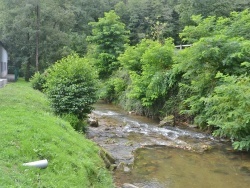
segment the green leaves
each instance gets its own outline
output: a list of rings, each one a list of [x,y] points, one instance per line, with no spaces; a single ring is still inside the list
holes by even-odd
[[[48,70],[48,75],[46,79],[46,91],[49,99],[54,110],[56,114],[63,115],[68,114],[72,114],[76,116],[81,120],[89,113],[92,109],[91,105],[96,101],[96,88],[97,90],[96,81],[97,77],[96,72],[91,65],[92,64],[90,59],[82,58],[75,54],[73,54],[59,61]]]
[[[119,16],[118,17],[114,11],[109,11],[111,12],[105,13],[105,18],[99,18],[99,22],[91,22],[90,24],[92,27],[92,36],[88,36],[87,40],[91,43],[95,44],[96,46],[96,50],[95,54],[98,61],[96,65],[98,69],[100,78],[106,78],[110,76],[108,75],[111,75],[113,71],[117,70],[119,66],[116,61],[117,61],[117,57],[124,51],[124,46],[128,41],[128,36],[129,32],[125,30],[125,25],[121,22]]]
[[[250,120],[250,101],[249,103],[250,95],[250,77],[245,75],[239,76],[232,76],[224,75],[218,72],[217,76],[220,80],[220,85],[214,88],[213,93],[209,97],[202,99],[205,103],[205,110],[208,118],[207,119],[208,124],[220,128],[214,132],[214,135],[224,137],[222,136],[230,137],[232,141],[236,142],[233,146],[237,149],[249,149],[250,147],[249,143],[250,125],[249,118]]]
[[[119,60],[120,60],[122,65],[128,70],[130,76],[131,82],[127,95],[129,98],[138,100],[141,102],[142,106],[150,108],[154,106],[154,105],[160,98],[164,98],[165,91],[164,78],[165,71],[170,68],[173,62],[172,60],[174,47],[171,39],[166,40],[164,46],[158,42],[149,40],[144,40],[139,44],[135,47],[130,47],[126,50],[124,54],[120,56]]]
[[[244,49],[248,49],[249,41],[244,39],[235,37],[233,38],[223,35],[213,35],[215,36],[201,38],[198,42],[194,43],[192,47],[184,50],[182,52],[178,53],[175,59],[176,64],[174,65],[174,69],[179,71],[177,73],[182,74],[182,78],[179,82],[180,89],[179,94],[183,101],[181,106],[183,106],[182,112],[186,114],[193,115],[195,116],[196,123],[201,125],[205,125],[207,116],[204,110],[204,106],[203,101],[199,100],[203,97],[208,97],[213,91],[215,87],[219,85],[221,81],[216,77],[216,73],[220,72],[224,74],[235,75],[239,76],[243,74],[249,74],[249,68],[246,63],[249,59],[249,53]]]
[[[249,151],[250,149],[250,136],[246,136],[248,137],[243,138],[239,141],[235,141],[233,144],[234,149],[242,151],[242,150],[246,150]]]
[[[184,30],[180,33],[180,36],[184,42],[193,43],[204,37],[208,37],[218,35],[225,35],[231,38],[236,37],[242,37],[245,39],[250,39],[249,36],[248,32],[250,28],[250,15],[248,10],[246,10],[242,12],[232,12],[230,17],[219,17],[211,16],[204,19],[203,20],[201,15],[192,16],[192,21],[197,25],[195,26],[185,26]]]
[[[249,121],[250,117],[249,72],[249,67],[250,57],[249,50],[250,44],[249,37],[246,33],[246,28],[248,28],[248,24],[244,24],[249,18],[250,13],[246,10],[238,13],[234,12],[227,18],[219,17],[221,18],[209,17],[203,20],[200,15],[193,17],[193,21],[196,22],[197,26],[186,27],[181,34],[185,41],[194,42],[192,47],[184,50],[175,56],[174,74],[181,74],[181,78],[179,81],[179,91],[178,95],[182,100],[180,104],[181,108],[181,112],[189,116],[193,116],[195,122],[203,128],[208,126],[216,129],[213,134],[216,136],[231,138],[234,148],[240,150],[249,150],[250,146],[249,143],[250,125]]]

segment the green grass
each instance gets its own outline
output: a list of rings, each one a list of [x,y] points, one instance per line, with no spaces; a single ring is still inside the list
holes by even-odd
[[[51,188],[55,187],[64,188],[74,187],[87,188],[109,188],[114,187],[111,175],[105,168],[103,162],[98,154],[99,148],[93,143],[85,138],[84,135],[75,132],[68,122],[66,122],[58,117],[54,116],[49,107],[46,97],[38,91],[32,89],[29,84],[21,80],[15,83],[8,84],[5,88],[0,88],[0,188],[19,187],[23,187],[27,188],[42,187]],[[40,169],[33,167],[26,167],[21,164],[42,159],[46,159],[50,162],[46,169]]]

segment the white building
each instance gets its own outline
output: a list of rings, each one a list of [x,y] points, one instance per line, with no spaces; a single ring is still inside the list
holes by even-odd
[[[0,42],[0,78],[6,78],[8,73],[8,67],[7,65],[8,61],[8,54],[1,41]]]
[[[1,41],[0,42],[0,88],[4,87],[7,83],[8,67],[7,65],[8,61],[8,55],[6,50],[3,45]]]

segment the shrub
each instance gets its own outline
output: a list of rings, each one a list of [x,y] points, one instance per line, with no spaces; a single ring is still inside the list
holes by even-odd
[[[172,39],[166,39],[164,44],[155,41],[147,40],[142,41],[135,49],[137,52],[137,54],[141,54],[140,59],[138,57],[134,60],[135,59],[130,59],[129,53],[131,52],[130,50],[126,51],[125,54],[120,59],[125,68],[130,68],[129,72],[131,83],[127,88],[127,98],[140,101],[145,110],[144,114],[150,114],[150,116],[157,116],[159,111],[163,106],[165,98],[165,92],[166,84],[164,78],[167,70],[170,70],[173,63],[174,48]],[[124,65],[126,58],[128,62],[128,65]],[[132,58],[135,58],[135,53],[133,51]],[[151,110],[152,114],[149,113]]]
[[[80,120],[86,117],[88,113],[90,113],[92,109],[92,104],[95,103],[97,98],[96,95],[97,86],[96,81],[97,75],[95,71],[92,67],[89,59],[85,58],[81,58],[77,55],[73,54],[59,61],[51,67],[48,71],[49,73],[46,79],[46,92],[53,108],[56,114],[60,115],[71,114],[76,116]]]
[[[113,76],[103,82],[100,91],[98,91],[99,95],[99,98],[103,99],[108,102],[113,102],[117,103],[119,101],[119,97],[123,94],[126,88],[128,79],[128,75],[126,71],[122,70],[118,70]]]
[[[233,142],[234,149],[241,150],[250,150],[250,125],[249,121],[250,117],[250,105],[249,100],[250,94],[250,80],[249,76],[241,75],[243,76],[233,76],[223,75],[222,73],[218,73],[216,78],[220,78],[221,84],[215,88],[213,93],[211,96],[201,99],[206,103],[205,107],[209,127],[210,126],[214,126],[218,128],[214,133],[215,136],[225,137],[229,137]]]
[[[75,130],[84,131],[86,130],[86,122],[85,124],[82,120],[78,119],[78,117],[76,115],[72,114],[66,114],[62,115],[62,118],[66,121],[70,123],[70,124]]]
[[[32,87],[32,88],[40,91],[43,92],[45,88],[46,78],[44,73],[42,74],[41,74],[38,72],[36,72],[30,80]]]

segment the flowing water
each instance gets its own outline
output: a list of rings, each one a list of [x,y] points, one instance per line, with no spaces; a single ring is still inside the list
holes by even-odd
[[[189,128],[184,128],[168,127],[158,128],[158,123],[150,119],[144,117],[132,115],[125,112],[116,106],[98,103],[95,107],[93,114],[98,119],[100,126],[96,128],[90,128],[88,132],[88,136],[111,153],[119,164],[118,168],[114,173],[114,177],[117,187],[121,187],[125,183],[129,183],[141,188],[246,188],[250,187],[250,153],[236,152],[232,151],[230,143],[221,141],[213,138],[213,137]]]

